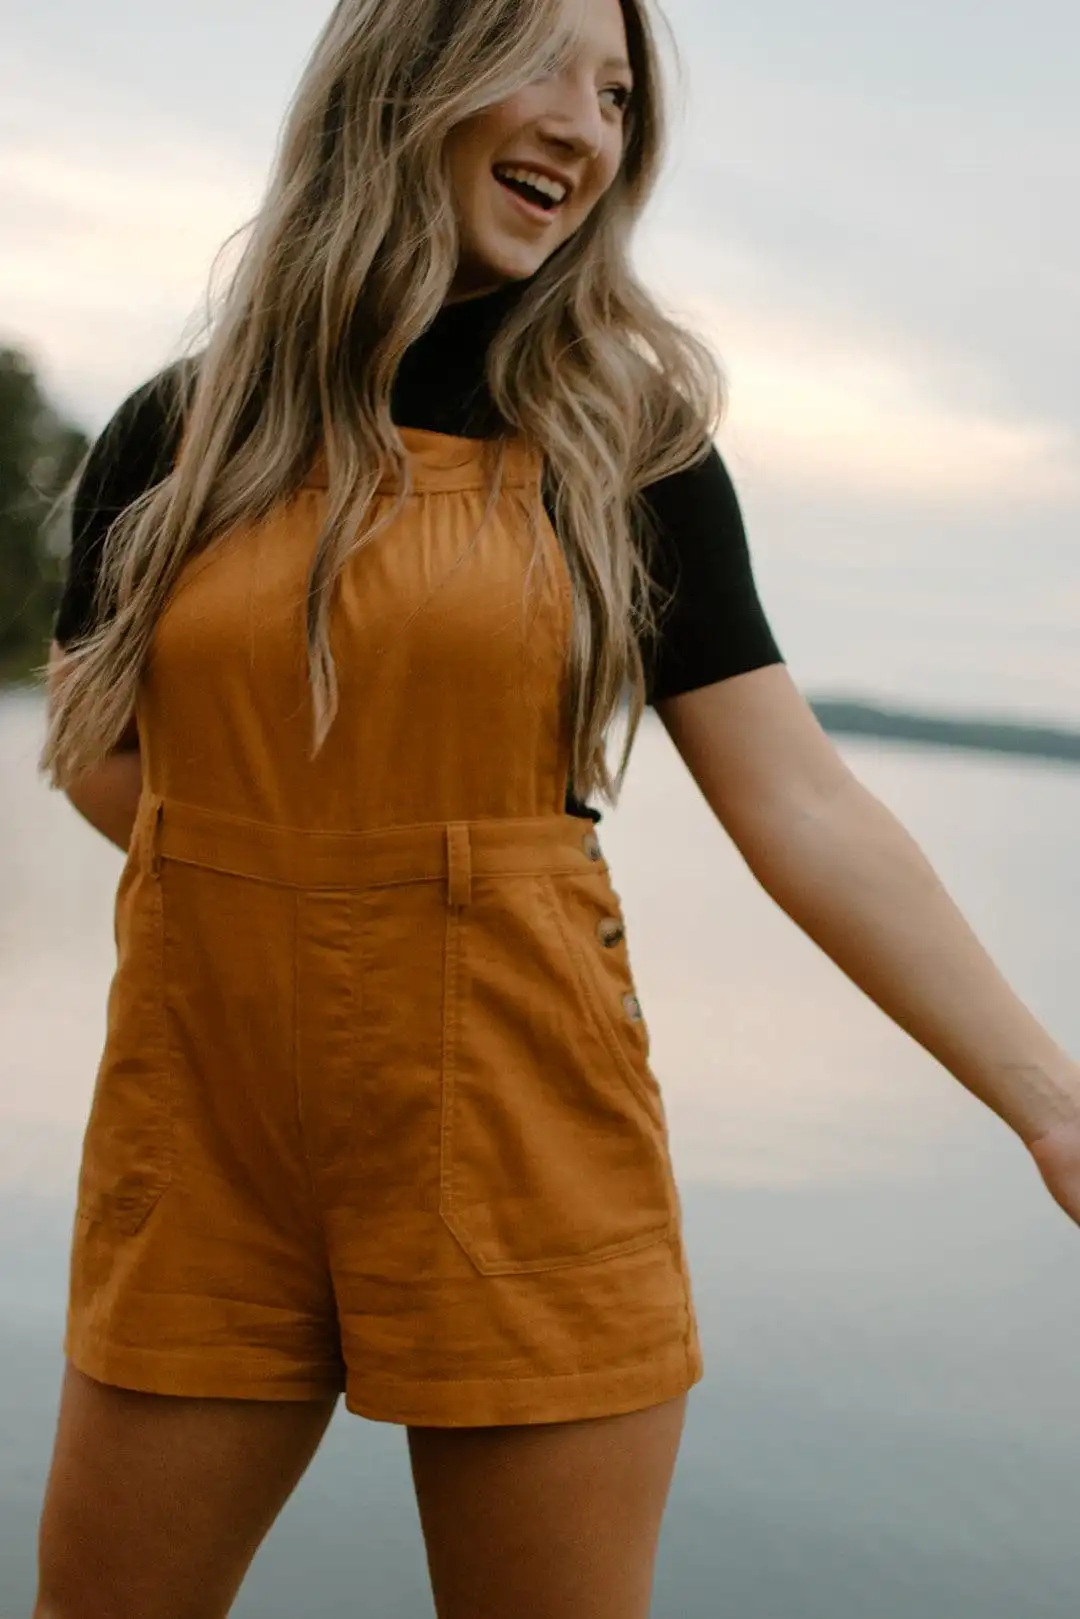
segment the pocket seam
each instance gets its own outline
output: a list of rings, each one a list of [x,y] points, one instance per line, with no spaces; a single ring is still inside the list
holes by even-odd
[[[454,1208],[456,1197],[454,1184],[456,1164],[454,1145],[457,1087],[458,1024],[460,1009],[461,916],[457,909],[448,909],[444,955],[441,1082],[439,1213],[441,1217],[471,1258],[475,1259],[467,1245]]]
[[[159,1122],[160,1138],[156,1174],[144,1181],[138,1193],[118,1193],[114,1185],[100,1186],[91,1194],[79,1190],[75,1214],[82,1221],[106,1226],[128,1236],[137,1235],[172,1183],[175,1153],[175,1127],[172,1064],[165,990],[165,929],[163,897],[160,876],[153,879],[152,898],[153,958],[157,981],[153,999],[159,1060],[157,1064],[158,1084],[154,1107]]]

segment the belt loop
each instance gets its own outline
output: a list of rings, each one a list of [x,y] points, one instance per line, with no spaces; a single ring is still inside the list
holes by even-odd
[[[147,819],[143,838],[144,856],[147,869],[155,879],[160,875],[161,863],[161,827],[163,815],[163,800],[155,795],[150,798]]]
[[[447,826],[447,836],[448,902],[451,907],[464,907],[472,902],[472,867],[469,828],[468,823],[455,823]]]

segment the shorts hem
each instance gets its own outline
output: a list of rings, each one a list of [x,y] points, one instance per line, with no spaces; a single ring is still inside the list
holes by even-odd
[[[703,1379],[704,1369],[700,1354],[688,1355],[681,1344],[677,1351],[626,1367],[562,1375],[499,1379],[441,1380],[414,1382],[349,1375],[344,1404],[351,1414],[373,1421],[420,1427],[459,1428],[568,1422],[623,1415],[657,1406],[682,1396]]]
[[[209,1362],[205,1357],[176,1355],[171,1352],[129,1348],[82,1340],[65,1342],[65,1357],[77,1371],[102,1384],[136,1392],[173,1397],[304,1403],[338,1398],[345,1389],[345,1376],[341,1367],[315,1368],[290,1371],[276,1362],[247,1360]]]

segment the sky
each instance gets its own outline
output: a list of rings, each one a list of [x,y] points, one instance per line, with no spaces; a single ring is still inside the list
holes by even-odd
[[[1080,724],[1080,109],[1080,10],[1073,0],[906,0],[755,0],[753,7],[714,0],[670,0],[666,8],[682,62],[668,175],[639,236],[638,263],[669,309],[703,329],[726,367],[730,408],[719,441],[742,500],[759,589],[779,643],[800,686],[816,695],[853,695],[919,707]],[[94,431],[128,392],[177,352],[201,308],[216,251],[259,205],[283,111],[328,7],[312,0],[186,0],[184,7],[42,0],[33,9],[0,0],[0,338],[28,348],[54,397]]]

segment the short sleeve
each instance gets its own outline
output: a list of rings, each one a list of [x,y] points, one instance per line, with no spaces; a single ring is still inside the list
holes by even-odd
[[[66,578],[53,629],[54,640],[65,647],[91,632],[95,621],[95,595],[106,538],[113,523],[126,509],[168,474],[179,445],[180,430],[175,409],[181,378],[179,367],[174,366],[156,376],[125,400],[91,448],[75,490],[71,510],[71,541]]]
[[[653,484],[643,495],[652,536],[651,573],[667,602],[661,602],[659,632],[645,652],[647,700],[651,704],[763,667],[785,662],[757,591],[746,531],[737,494],[720,453],[713,447],[699,465]]]

